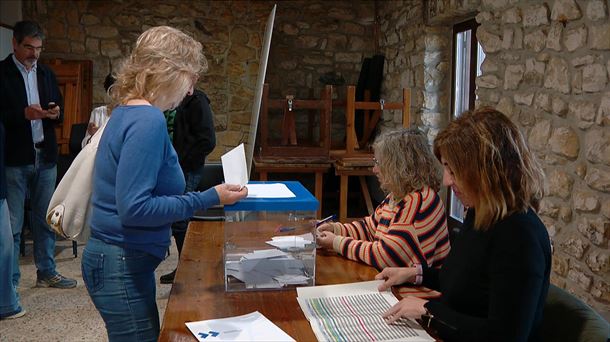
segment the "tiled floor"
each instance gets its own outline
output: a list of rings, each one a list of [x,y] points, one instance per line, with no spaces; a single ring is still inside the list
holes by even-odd
[[[36,278],[36,269],[33,263],[31,240],[26,246],[26,256],[21,258],[20,263],[22,277],[19,290],[22,305],[28,311],[24,317],[17,319],[0,321],[0,342],[37,341],[107,341],[104,324],[88,295],[82,279],[80,268],[82,250],[84,245],[78,247],[79,257],[74,258],[72,254],[71,241],[58,241],[56,251],[56,262],[58,271],[65,276],[78,279],[77,288],[71,289],[35,288]],[[157,302],[159,309],[161,322],[172,285],[157,284]],[[158,283],[159,276],[173,270],[177,263],[178,257],[174,245],[171,254],[158,268],[156,278]]]

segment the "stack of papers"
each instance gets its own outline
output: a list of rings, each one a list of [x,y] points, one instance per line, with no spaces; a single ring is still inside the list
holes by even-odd
[[[237,261],[227,261],[225,265],[226,276],[232,276],[245,283],[246,287],[250,289],[261,288],[280,288],[289,285],[307,284],[311,277],[307,272],[303,261],[296,259],[289,254],[277,249],[267,249],[265,250],[256,250],[243,256]]]
[[[297,288],[297,299],[306,317],[310,323],[318,341],[435,341],[415,320],[402,319],[392,324],[387,324],[381,315],[399,301],[390,291],[380,292],[376,289],[383,281],[374,281],[346,284]]]
[[[249,314],[233,317],[185,323],[188,328],[199,341],[296,341],[259,312],[256,311]]]

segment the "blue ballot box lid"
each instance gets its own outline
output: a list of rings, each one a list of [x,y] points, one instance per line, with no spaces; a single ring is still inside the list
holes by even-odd
[[[245,198],[232,205],[225,205],[223,210],[228,211],[293,211],[297,210],[306,211],[317,211],[319,206],[318,200],[298,181],[251,181],[247,184],[266,184],[281,183],[286,185],[290,191],[295,194],[296,197],[284,198]]]

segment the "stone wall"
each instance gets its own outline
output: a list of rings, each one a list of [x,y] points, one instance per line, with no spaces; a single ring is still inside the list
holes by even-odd
[[[151,3],[143,0],[105,1],[33,1],[23,1],[24,17],[38,21],[47,30],[44,57],[57,57],[71,59],[91,59],[94,63],[94,104],[103,104],[106,100],[102,85],[105,77],[129,52],[140,33],[151,26],[168,25],[187,31],[203,44],[210,67],[198,84],[210,97],[215,115],[217,147],[208,159],[217,160],[221,154],[247,140],[265,24],[274,1],[194,1],[168,0]],[[318,79],[326,73],[331,73],[351,84],[357,81],[362,57],[372,55],[374,48],[373,30],[374,2],[368,1],[283,1],[278,4],[266,80],[271,83],[271,97],[294,94],[301,98],[309,97],[310,91],[317,97],[323,85]]]
[[[412,87],[416,116],[411,121],[428,132],[431,140],[449,118],[451,75],[451,29],[453,24],[474,16],[480,24],[477,35],[487,56],[482,67],[483,73],[477,80],[478,105],[492,105],[511,117],[528,138],[530,145],[543,163],[547,176],[548,193],[542,204],[541,215],[554,242],[552,282],[570,291],[608,317],[610,300],[610,129],[610,22],[608,14],[608,1],[542,0],[521,1],[511,0],[413,0],[397,2],[377,2],[381,29],[380,44],[388,59],[384,88],[385,94],[394,94],[400,87]],[[397,118],[389,116],[385,118],[385,126],[399,126]]]

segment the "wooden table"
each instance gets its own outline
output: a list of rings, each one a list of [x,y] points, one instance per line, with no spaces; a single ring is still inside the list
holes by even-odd
[[[198,222],[190,223],[173,286],[170,295],[164,317],[159,341],[197,341],[186,326],[184,322],[197,321],[241,315],[255,311],[259,311],[297,341],[316,341],[315,336],[296,299],[296,290],[261,291],[251,292],[225,292],[223,256],[222,252],[224,241],[223,222]],[[372,280],[377,273],[375,269],[360,263],[347,260],[333,253],[319,250],[316,259],[316,285],[336,284]],[[249,225],[245,223],[244,230]]]

